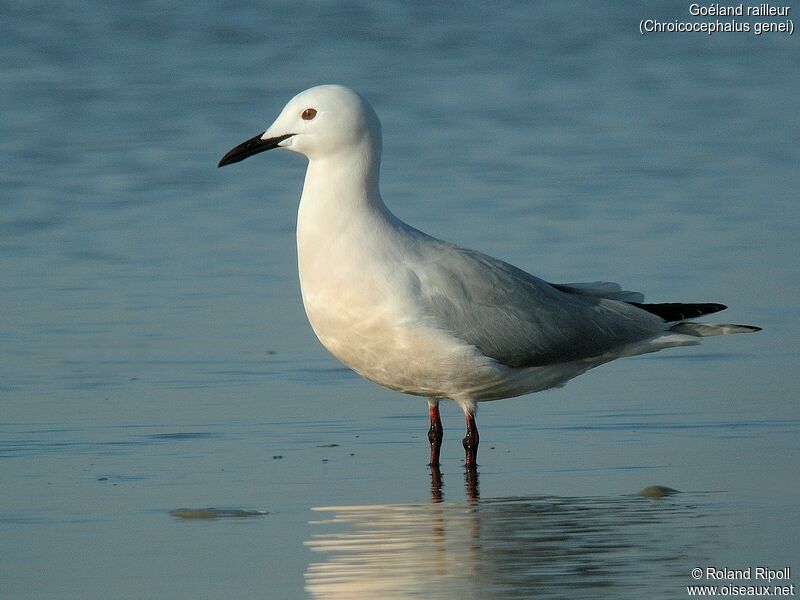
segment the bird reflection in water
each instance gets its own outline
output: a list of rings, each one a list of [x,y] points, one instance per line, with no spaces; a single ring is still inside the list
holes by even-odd
[[[479,474],[476,466],[472,465],[465,468],[464,478],[467,501],[472,502],[479,500]],[[431,499],[433,503],[438,503],[444,500],[443,489],[443,480],[439,464],[429,464],[431,480]]]
[[[321,507],[313,509],[332,516],[314,523],[319,531],[305,544],[320,557],[306,568],[306,589],[313,598],[339,599],[396,598],[553,598],[634,598],[658,590],[678,593],[694,565],[710,559],[702,552],[712,544],[715,529],[698,505],[698,494],[685,494],[654,500],[633,495],[610,497],[563,497],[539,496],[516,498],[479,499],[477,469],[465,469],[466,501],[444,501],[442,475],[438,468],[431,468],[432,503]]]

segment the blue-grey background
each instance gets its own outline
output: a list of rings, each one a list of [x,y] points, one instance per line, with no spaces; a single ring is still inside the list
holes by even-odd
[[[798,234],[800,51],[797,34],[639,34],[640,19],[688,20],[688,2],[412,3],[356,0],[340,2],[1,2],[0,41],[0,598],[371,598],[684,597],[691,567],[799,567]],[[431,504],[424,401],[363,382],[326,354],[305,322],[296,277],[293,229],[305,164],[303,157],[275,151],[219,171],[215,165],[225,150],[266,128],[291,96],[312,85],[336,82],[358,89],[374,104],[384,126],[383,196],[397,215],[433,235],[492,254],[552,281],[616,280],[656,301],[723,301],[731,307],[717,321],[759,324],[765,330],[606,365],[555,391],[481,406],[480,502],[468,502],[463,478],[460,410],[444,406],[443,504]],[[270,511],[266,517],[182,521],[168,512],[181,506]],[[684,493],[654,502],[634,495],[650,484],[668,485]]]

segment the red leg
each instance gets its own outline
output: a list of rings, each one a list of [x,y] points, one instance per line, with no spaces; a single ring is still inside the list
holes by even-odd
[[[479,441],[479,436],[474,414],[472,410],[465,411],[466,425],[467,428],[466,435],[463,439],[463,444],[466,454],[466,467],[473,468],[477,466],[477,456]]]
[[[430,444],[430,459],[429,464],[432,466],[438,466],[439,462],[440,450],[443,438],[443,428],[441,422],[438,403],[434,404],[429,403],[430,428],[428,432],[428,437]]]

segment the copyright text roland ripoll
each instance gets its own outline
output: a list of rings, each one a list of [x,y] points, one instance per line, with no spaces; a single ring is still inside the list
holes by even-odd
[[[691,577],[696,581],[703,580],[704,584],[690,585],[686,587],[686,591],[689,596],[719,596],[723,597],[736,596],[790,597],[795,595],[795,587],[791,581],[791,568],[787,566],[779,569],[775,569],[763,566],[757,566],[740,569],[732,569],[725,567],[696,567],[691,570]]]

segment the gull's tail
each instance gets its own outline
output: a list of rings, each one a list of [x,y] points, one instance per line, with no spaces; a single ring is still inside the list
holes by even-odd
[[[746,325],[724,324],[713,324],[690,322],[685,322],[677,324],[670,328],[670,331],[681,334],[697,337],[704,337],[742,333],[748,333],[760,331],[760,327]]]
[[[677,322],[670,328],[670,332],[696,337],[704,337],[742,333],[747,333],[761,331],[760,327],[745,325],[698,323],[684,320],[721,311],[728,307],[724,305],[715,303],[662,303],[646,304],[634,302],[627,302],[632,305],[663,318],[666,322]]]

